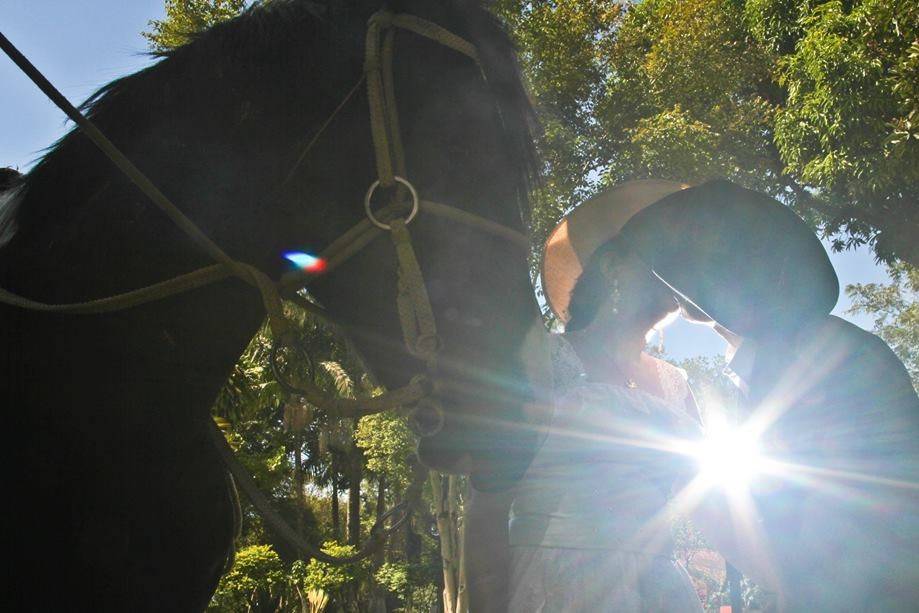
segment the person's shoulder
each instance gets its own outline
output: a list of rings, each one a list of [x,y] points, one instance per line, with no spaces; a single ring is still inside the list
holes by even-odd
[[[878,383],[905,385],[912,388],[909,376],[902,362],[885,341],[874,334],[836,316],[830,315],[801,330],[798,337],[798,345],[802,349],[821,354],[821,364],[835,365],[840,370],[855,369],[879,378]]]
[[[798,365],[806,368],[809,389],[804,401],[825,408],[815,414],[824,416],[836,426],[837,434],[844,439],[854,437],[869,442],[883,441],[890,449],[908,447],[915,450],[919,443],[919,401],[906,368],[889,346],[877,336],[835,316],[827,316],[808,329],[802,330],[799,340]]]

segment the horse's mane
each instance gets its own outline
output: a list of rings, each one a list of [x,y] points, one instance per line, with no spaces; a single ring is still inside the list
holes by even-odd
[[[0,246],[12,236],[13,224],[9,218],[13,216],[14,206],[13,202],[18,195],[20,190],[16,189],[21,185],[23,178],[19,172],[11,168],[0,168]]]
[[[381,6],[380,0],[366,0],[359,9],[354,2],[294,0],[274,0],[256,3],[239,16],[195,35],[189,43],[172,50],[151,54],[162,59],[149,67],[106,84],[88,98],[80,108],[131,158],[130,145],[147,125],[169,126],[173,136],[215,141],[234,128],[240,111],[238,101],[216,99],[209,79],[198,79],[202,74],[221,79],[226,92],[267,97],[279,108],[291,99],[301,100],[304,106],[318,99],[338,99],[349,89],[351,77],[333,73],[334,62],[362,61],[365,22],[354,23],[356,14],[369,14]],[[443,12],[447,17],[440,25],[470,40],[478,49],[482,70],[495,96],[506,133],[505,141],[515,163],[522,216],[529,218],[528,194],[539,174],[533,143],[535,116],[514,59],[514,46],[502,24],[476,0],[445,0]],[[23,180],[19,198],[9,198],[0,214],[0,236],[8,240],[13,234],[61,217],[58,211],[34,209],[58,206],[62,192],[70,203],[87,201],[112,174],[113,168],[93,151],[94,146],[75,128],[50,147]],[[208,109],[205,119],[198,116],[193,124],[185,116],[189,110]],[[411,0],[388,2],[393,11],[404,10]],[[300,75],[299,81],[286,78],[293,70]],[[258,63],[266,57],[276,61]],[[29,196],[37,191],[36,203]]]

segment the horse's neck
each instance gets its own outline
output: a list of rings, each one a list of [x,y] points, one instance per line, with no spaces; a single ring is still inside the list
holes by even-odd
[[[0,377],[18,388],[13,397],[27,406],[56,404],[63,418],[69,412],[119,419],[146,412],[161,418],[205,416],[217,393],[261,321],[261,304],[256,292],[240,282],[232,279],[191,292],[115,313],[92,315],[52,315],[0,305]],[[27,262],[13,245],[0,251],[0,271],[4,279],[26,280],[10,288],[34,299],[45,300],[46,296],[32,294],[32,288],[45,288],[55,283],[53,261]],[[59,302],[105,297],[92,277],[66,280],[72,289],[84,282],[87,289],[76,296],[61,295]],[[97,271],[98,276],[123,275],[114,256],[110,270]]]

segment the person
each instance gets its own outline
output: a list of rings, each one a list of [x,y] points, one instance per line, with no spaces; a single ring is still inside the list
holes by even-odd
[[[542,280],[548,304],[566,325],[564,337],[571,350],[563,364],[574,376],[563,379],[549,431],[523,479],[495,505],[493,495],[475,493],[470,505],[466,545],[467,580],[472,611],[548,612],[627,611],[702,611],[700,602],[686,571],[674,559],[666,507],[671,483],[678,479],[681,463],[663,448],[669,440],[695,434],[699,416],[684,376],[677,368],[644,352],[648,331],[678,310],[674,296],[615,234],[627,218],[644,206],[684,186],[667,181],[650,180],[625,183],[576,208],[551,234],[545,250]],[[504,517],[506,532],[496,527]],[[509,522],[505,503],[510,502]]]
[[[678,295],[687,318],[713,326],[729,343],[728,372],[741,390],[750,422],[761,432],[761,447],[778,463],[749,487],[747,504],[738,505],[716,487],[704,497],[692,517],[708,539],[737,567],[776,595],[774,609],[800,611],[915,611],[919,595],[919,401],[903,365],[884,342],[868,332],[829,314],[838,297],[838,282],[824,250],[810,229],[780,202],[720,180],[675,193],[644,209],[621,230],[624,238]]]
[[[831,314],[806,323],[797,330],[753,337],[733,336],[732,354],[727,369],[742,392],[750,419],[769,420],[761,446],[789,467],[751,490],[753,520],[759,534],[723,529],[736,523],[735,512],[718,491],[711,493],[693,515],[696,522],[739,568],[775,593],[777,610],[862,611],[915,611],[919,598],[919,458],[919,402],[903,364],[880,338]]]

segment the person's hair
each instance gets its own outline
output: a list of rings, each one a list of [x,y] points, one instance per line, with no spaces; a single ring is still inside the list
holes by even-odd
[[[607,271],[611,262],[625,259],[630,252],[625,240],[614,237],[601,246],[592,254],[572,290],[568,307],[569,319],[565,326],[566,333],[581,330],[589,326],[596,317],[600,307],[609,297],[613,290],[613,285],[608,277]]]

